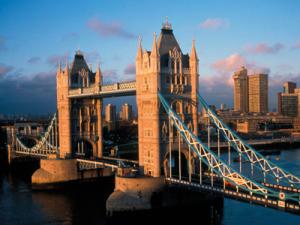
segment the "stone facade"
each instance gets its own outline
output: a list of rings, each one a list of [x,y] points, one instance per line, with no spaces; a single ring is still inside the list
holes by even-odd
[[[144,174],[155,177],[161,176],[163,171],[163,162],[166,157],[167,151],[169,144],[169,136],[172,143],[172,150],[178,148],[178,138],[176,130],[173,126],[169,131],[169,121],[167,116],[160,104],[158,97],[158,92],[161,92],[167,99],[172,107],[181,117],[188,126],[197,134],[197,108],[198,76],[198,61],[194,41],[190,55],[182,53],[178,43],[173,34],[173,31],[169,23],[164,23],[157,41],[155,33],[151,52],[142,49],[141,40],[139,43],[136,60],[137,103],[138,110],[139,142],[139,164]]]
[[[88,66],[81,51],[77,51],[73,62],[70,69],[68,63],[64,71],[59,67],[57,73],[57,105],[58,111],[59,131],[60,153],[60,158],[67,158],[78,154],[83,155],[86,157],[102,157],[102,98],[97,98],[93,99],[87,98],[70,99],[68,96],[71,89],[92,88],[98,91],[102,83],[102,76],[99,66],[94,74]]]

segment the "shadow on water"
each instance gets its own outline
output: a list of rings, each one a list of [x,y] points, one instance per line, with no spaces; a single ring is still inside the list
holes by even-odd
[[[107,217],[105,208],[106,200],[112,192],[114,188],[114,178],[101,179],[96,181],[67,186],[63,189],[54,191],[33,191],[31,188],[30,179],[36,165],[33,163],[23,163],[21,171],[18,164],[10,171],[0,171],[0,225],[17,224],[26,224],[30,225],[41,224],[98,224],[124,225],[165,223],[180,224],[182,220],[188,223],[194,223],[195,216],[201,218],[202,224],[220,224],[223,205],[219,206],[214,206],[210,205],[206,202],[191,207],[181,206],[165,209],[157,208],[151,211],[133,212]],[[185,198],[184,194],[179,192],[180,198]],[[155,206],[155,198],[153,203]]]

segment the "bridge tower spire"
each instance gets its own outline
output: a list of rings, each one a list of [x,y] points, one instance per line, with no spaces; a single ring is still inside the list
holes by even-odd
[[[96,72],[95,77],[95,81],[96,87],[100,87],[102,84],[102,75],[100,67],[100,66],[98,63]]]
[[[157,47],[156,34],[154,31],[153,38],[153,42],[151,54],[150,58],[151,62],[149,63],[151,63],[151,67],[154,72],[157,71],[159,71],[160,67],[160,62],[159,53]]]
[[[70,115],[71,107],[71,103],[69,98],[68,97],[70,84],[69,79],[69,66],[67,61],[66,64],[65,69],[63,72],[60,67],[59,65],[59,67],[57,75],[57,107],[58,111],[59,133],[59,138],[60,148],[59,157],[62,158],[70,157],[71,153],[71,113]]]
[[[136,72],[139,73],[139,72],[142,68],[143,62],[143,55],[142,44],[142,40],[141,36],[139,36],[138,41],[138,46],[136,58]]]
[[[198,132],[198,124],[197,120],[198,116],[198,104],[197,97],[199,85],[199,68],[198,70],[199,64],[199,60],[197,54],[195,43],[195,40],[192,41],[192,46],[190,54],[189,63],[190,69],[189,67],[191,79],[191,101],[195,103],[195,107],[192,107],[193,127],[194,127],[193,131],[197,136]]]

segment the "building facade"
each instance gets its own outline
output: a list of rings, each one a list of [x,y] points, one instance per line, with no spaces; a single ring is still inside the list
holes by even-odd
[[[288,94],[293,93],[295,92],[296,84],[296,83],[289,81],[288,81],[284,83],[283,86],[283,93],[284,93]]]
[[[248,82],[249,102],[249,112],[260,113],[267,113],[268,111],[268,75],[266,74],[256,74],[248,76]]]
[[[283,84],[283,93],[279,92],[278,95],[278,113],[284,116],[296,117],[299,116],[300,110],[300,89],[296,87],[296,83],[288,81]]]
[[[249,111],[248,98],[248,76],[247,69],[244,67],[242,67],[241,70],[238,71],[234,73],[233,77],[234,83],[234,110],[237,111],[243,112],[247,112]]]
[[[120,113],[120,120],[125,121],[130,121],[134,118],[133,117],[132,105],[131,105],[127,103],[126,103],[122,105]]]
[[[112,104],[107,104],[105,108],[105,121],[108,122],[116,122],[116,106]]]
[[[81,99],[72,99],[68,97],[70,90],[93,87],[100,87],[102,82],[102,77],[99,65],[95,74],[88,66],[82,53],[78,49],[70,68],[67,62],[64,71],[59,64],[57,75],[57,103],[59,127],[60,155],[61,158],[68,158],[77,154],[87,157],[102,157],[102,99],[91,99],[87,98]]]

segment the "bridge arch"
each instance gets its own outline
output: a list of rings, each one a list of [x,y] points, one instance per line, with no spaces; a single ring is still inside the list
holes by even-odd
[[[179,154],[178,149],[173,149],[171,152],[171,165],[170,162],[170,152],[168,151],[165,153],[163,162],[163,166],[164,174],[166,177],[170,176],[170,164],[172,168],[172,175],[176,175],[175,176],[179,174]],[[188,148],[184,147],[185,148],[182,148],[180,152],[181,164],[181,175],[185,177],[189,177],[189,153]],[[195,157],[194,159],[192,152],[190,156],[191,168],[191,174],[193,174],[195,170]]]
[[[90,158],[94,155],[93,154],[97,149],[96,143],[86,138],[81,138],[76,141],[76,148],[73,148],[78,150],[75,153],[75,154],[77,157]]]

